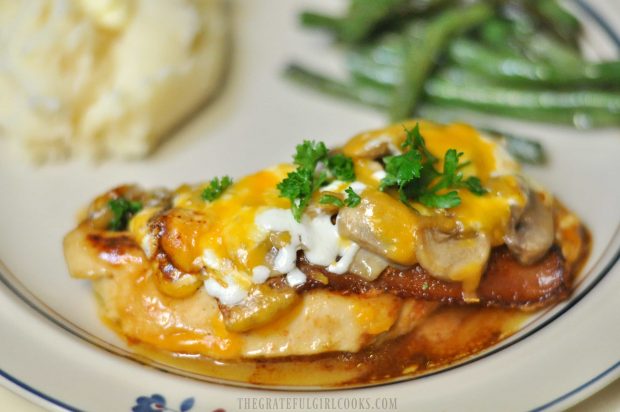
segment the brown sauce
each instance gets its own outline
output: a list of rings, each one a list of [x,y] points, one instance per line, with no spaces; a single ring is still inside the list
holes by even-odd
[[[156,362],[153,366],[161,367],[199,379],[231,384],[289,387],[307,387],[340,388],[364,386],[419,376],[452,364],[460,360],[470,357],[508,337],[520,329],[521,325],[532,315],[518,310],[456,306],[444,306],[434,312],[410,333],[392,341],[354,353],[333,353],[307,357],[292,357],[280,359],[233,361],[218,361],[201,356],[169,353],[157,350],[135,342],[129,344],[136,353]]]

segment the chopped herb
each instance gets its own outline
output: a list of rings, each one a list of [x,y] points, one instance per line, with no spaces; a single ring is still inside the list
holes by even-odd
[[[201,195],[202,199],[206,201],[213,201],[220,197],[225,190],[234,183],[229,176],[225,176],[221,178],[215,177],[210,181],[209,186],[204,189]]]
[[[338,197],[330,194],[324,194],[319,201],[319,203],[324,204],[330,204],[334,205],[338,207],[343,207],[345,206],[353,208],[359,205],[361,201],[361,197],[350,187],[345,190],[345,192],[347,195],[344,201]]]
[[[405,203],[407,200],[405,193],[405,186],[419,178],[422,167],[422,158],[419,151],[411,150],[401,155],[384,157],[386,175],[380,183],[380,189],[384,191],[387,187],[394,186],[398,186],[401,198]]]
[[[431,187],[429,187],[425,193],[421,194],[418,200],[423,204],[429,207],[438,208],[449,208],[457,206],[462,202],[456,191],[451,191],[444,194],[437,194],[438,191],[444,189],[452,189],[463,188],[468,190],[477,195],[482,195],[486,193],[486,189],[483,188],[479,179],[472,176],[463,181],[463,174],[459,171],[469,163],[459,164],[459,159],[464,154],[453,149],[449,149],[445,154],[444,161],[443,173],[438,174],[439,179],[437,183]]]
[[[426,290],[430,287],[429,286],[428,282],[424,282],[422,286],[422,290]]]
[[[342,154],[337,154],[328,158],[327,163],[327,168],[336,179],[341,180],[347,182],[351,182],[355,180],[355,176],[353,160],[349,157]]]
[[[469,162],[458,163],[462,154],[453,149],[449,149],[444,156],[443,172],[439,172],[434,165],[438,160],[427,148],[424,139],[420,133],[418,124],[411,130],[406,129],[407,137],[401,148],[409,150],[402,155],[384,157],[385,169],[387,174],[380,184],[380,191],[392,187],[397,187],[401,201],[409,206],[411,200],[417,201],[428,207],[437,208],[451,208],[457,206],[461,203],[461,199],[455,189],[464,188],[479,196],[487,193],[478,178],[473,176],[464,179],[461,171]],[[451,190],[445,193],[439,193],[446,190]]]
[[[418,201],[428,207],[435,208],[439,208],[446,209],[455,207],[461,204],[461,200],[456,191],[451,191],[444,194],[426,193],[419,196]]]
[[[296,153],[294,157],[294,163],[298,166],[295,171],[288,173],[287,177],[277,185],[281,197],[289,198],[294,218],[299,222],[304,211],[310,202],[313,192],[331,180],[336,179],[352,182],[355,178],[352,159],[340,154],[329,156],[324,142],[305,141],[296,147]],[[334,196],[324,195],[318,202],[335,204],[340,207],[337,203],[342,201]],[[320,163],[324,164],[327,170],[322,170],[318,167]]]
[[[319,203],[324,204],[330,204],[334,205],[338,207],[342,207],[344,206],[344,202],[338,197],[333,195],[328,194],[324,194],[319,201]]]
[[[294,156],[294,163],[303,169],[314,170],[319,162],[324,160],[327,157],[328,151],[324,143],[305,140],[304,142],[296,147],[296,153]]]
[[[347,195],[344,201],[337,196],[332,195],[328,194],[324,194],[318,202],[324,205],[328,204],[333,205],[340,207],[346,206],[349,207],[354,207],[360,204],[362,199],[350,186],[344,191]]]
[[[466,188],[467,189],[471,192],[477,195],[483,195],[488,192],[482,185],[482,184],[479,178],[473,176],[469,176],[466,180],[461,182],[462,187]]]
[[[120,231],[125,230],[131,217],[142,209],[142,203],[138,201],[131,201],[121,196],[120,198],[109,200],[108,205],[113,215],[113,217],[108,225],[108,229],[115,231]]]
[[[345,190],[345,192],[347,195],[346,199],[345,197],[345,202],[346,206],[351,208],[355,207],[359,205],[361,201],[361,197],[350,187]]]
[[[425,158],[427,162],[436,163],[438,159],[427,149],[424,138],[423,138],[419,129],[419,123],[416,123],[415,127],[411,130],[405,129],[407,136],[405,142],[400,146],[404,149],[408,148],[420,151]]]
[[[312,170],[302,168],[298,168],[296,171],[288,173],[287,177],[276,186],[280,192],[280,196],[290,199],[293,215],[298,222],[301,221],[301,215],[309,203],[312,195],[315,189],[314,174]]]

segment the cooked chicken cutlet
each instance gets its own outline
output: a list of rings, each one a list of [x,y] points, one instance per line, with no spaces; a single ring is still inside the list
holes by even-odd
[[[71,275],[92,280],[104,315],[129,340],[174,353],[200,354],[215,359],[276,358],[362,351],[377,347],[413,331],[439,308],[452,305],[533,310],[556,302],[569,296],[574,274],[588,250],[588,234],[577,218],[548,192],[522,175],[517,163],[496,143],[469,126],[411,122],[357,135],[339,150],[329,151],[322,143],[307,141],[298,146],[293,164],[276,165],[234,182],[229,177],[215,178],[204,184],[184,185],[173,191],[161,189],[147,191],[135,186],[122,186],[101,195],[90,204],[78,227],[65,238],[65,252]]]

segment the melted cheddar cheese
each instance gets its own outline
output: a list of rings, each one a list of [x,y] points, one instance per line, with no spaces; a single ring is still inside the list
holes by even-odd
[[[361,246],[341,235],[330,214],[320,209],[308,208],[299,223],[294,221],[288,199],[282,198],[276,186],[295,168],[284,163],[238,180],[219,198],[210,202],[203,200],[201,194],[206,185],[183,185],[175,192],[173,208],[179,212],[166,229],[170,235],[155,245],[148,227],[149,219],[158,211],[147,208],[134,216],[129,227],[150,258],[158,247],[163,249],[180,270],[203,275],[206,292],[225,305],[235,305],[244,299],[253,285],[264,282],[270,276],[285,275],[289,285],[296,286],[306,281],[306,276],[295,267],[296,253],[302,249],[310,263],[327,267],[329,271],[338,274],[345,272]],[[443,126],[420,121],[420,129],[429,151],[440,160],[449,148],[463,153],[461,159],[469,164],[462,169],[464,176],[477,176],[489,192],[479,197],[464,189],[457,189],[462,204],[450,209],[433,209],[414,202],[413,209],[403,204],[396,193],[379,191],[379,184],[385,173],[378,157],[399,153],[406,136],[405,128],[413,128],[415,121],[355,136],[342,148],[342,152],[353,159],[357,181],[352,183],[335,181],[315,193],[314,204],[323,192],[341,193],[350,186],[361,197],[365,223],[380,248],[379,252],[391,262],[402,265],[412,265],[418,262],[417,249],[421,229],[436,228],[442,232],[484,236],[493,247],[502,244],[511,216],[511,208],[523,206],[526,200],[519,183],[518,166],[496,143],[482,136],[474,128],[458,124]],[[461,281],[469,292],[475,291],[485,264],[464,266],[450,276],[450,280]],[[443,168],[441,159],[437,168]]]

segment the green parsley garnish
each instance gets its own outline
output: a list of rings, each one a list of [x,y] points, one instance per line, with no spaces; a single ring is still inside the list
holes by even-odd
[[[298,165],[295,171],[288,173],[287,177],[277,185],[281,197],[289,198],[294,218],[299,222],[304,211],[310,202],[313,193],[320,187],[332,180],[337,179],[347,181],[355,181],[355,176],[352,159],[340,154],[329,156],[324,142],[306,141],[296,147],[296,153],[294,157],[294,164]],[[334,196],[326,195],[327,201],[335,204],[342,201]],[[323,164],[326,168],[320,168],[318,164]]]
[[[342,154],[336,154],[327,159],[327,167],[331,174],[338,180],[347,182],[351,182],[355,180],[354,165],[352,159]]]
[[[345,190],[347,197],[343,200],[336,196],[329,194],[324,194],[319,201],[319,203],[324,204],[332,204],[338,207],[343,207],[345,206],[353,208],[359,205],[361,201],[361,197],[350,187]]]
[[[131,217],[142,209],[142,203],[138,201],[131,201],[123,197],[111,200],[107,203],[113,215],[113,216],[108,225],[108,230],[119,231],[125,230]]]
[[[294,163],[300,167],[309,170],[314,170],[319,162],[326,159],[328,152],[326,145],[322,142],[317,142],[304,140],[302,144],[296,146],[296,153],[294,156]]]
[[[384,160],[386,175],[380,182],[380,189],[384,190],[389,187],[394,186],[398,186],[400,197],[403,202],[407,201],[405,190],[408,184],[412,183],[421,176],[422,162],[422,158],[419,151],[411,150],[401,155],[385,157]]]
[[[361,201],[361,197],[350,187],[345,190],[345,193],[348,195],[345,199],[345,204],[346,206],[351,208],[355,207],[359,205]]]
[[[214,178],[210,181],[209,186],[204,189],[201,195],[202,199],[206,201],[213,201],[220,197],[227,188],[232,185],[233,181],[229,176],[223,176],[221,179],[217,177]]]
[[[445,153],[443,171],[439,172],[434,165],[439,160],[427,149],[424,139],[419,130],[419,126],[417,123],[413,130],[406,129],[407,137],[401,148],[410,150],[400,155],[384,157],[386,176],[380,183],[380,190],[396,187],[402,202],[409,205],[410,200],[417,201],[428,207],[437,208],[451,208],[457,206],[462,202],[455,189],[464,188],[479,196],[487,192],[477,177],[470,177],[464,179],[461,169],[469,164],[469,162],[459,163],[459,159],[464,154],[458,152],[454,149],[450,149]]]
[[[301,215],[309,203],[313,192],[320,186],[316,184],[313,170],[298,168],[297,170],[288,174],[286,178],[277,185],[280,192],[280,196],[290,199],[292,212],[294,217],[298,222],[301,221]]]
[[[334,205],[338,207],[343,207],[345,202],[338,197],[330,194],[324,194],[321,198],[319,202],[319,203],[324,204],[330,204]]]

